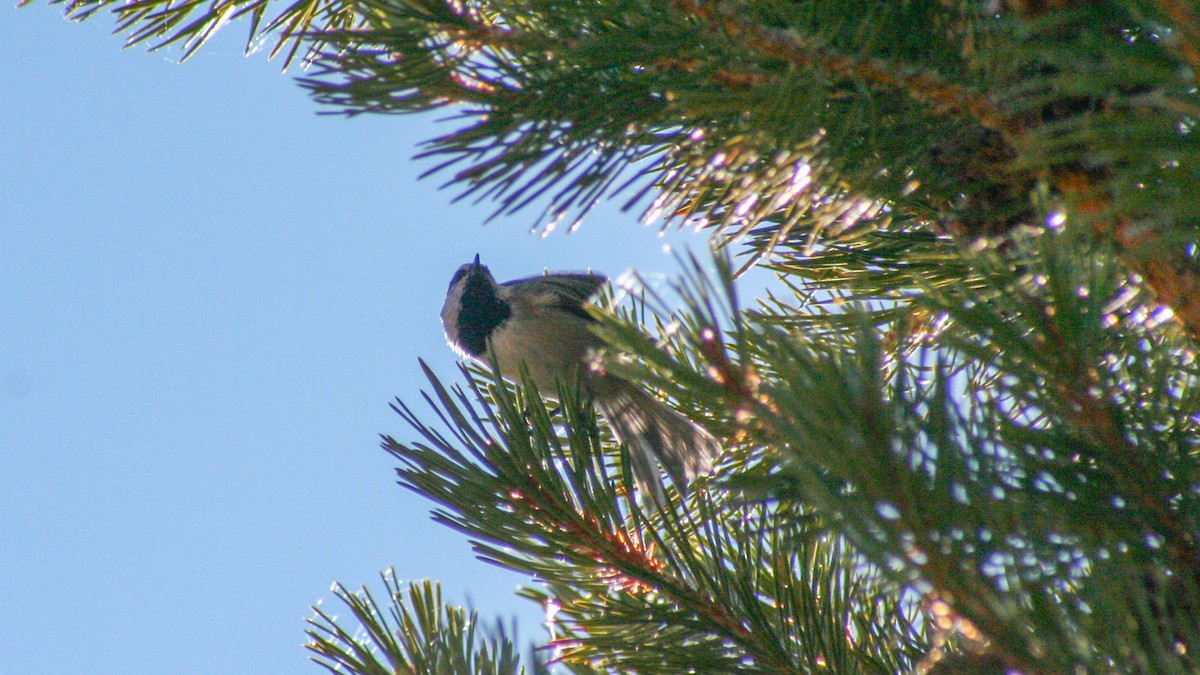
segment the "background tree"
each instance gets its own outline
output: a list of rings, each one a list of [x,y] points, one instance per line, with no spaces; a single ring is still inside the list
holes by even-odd
[[[546,655],[573,671],[844,672],[1191,672],[1200,646],[1196,340],[1200,335],[1200,271],[1196,258],[1200,11],[1183,0],[810,2],[305,0],[269,19],[265,0],[208,5],[97,0],[68,6],[80,18],[112,5],[131,41],[182,42],[190,53],[230,17],[250,16],[252,44],[273,33],[290,58],[302,49],[311,68],[301,81],[321,104],[352,114],[452,109],[459,127],[426,146],[465,197],[493,200],[504,214],[538,203],[545,226],[579,221],[598,200],[616,194],[649,219],[708,228],[720,253],[714,271],[693,260],[679,285],[686,307],[673,316],[658,299],[597,311],[602,331],[625,358],[607,357],[605,366],[649,383],[725,439],[728,457],[712,482],[665,509],[640,509],[619,450],[573,391],[552,411],[527,387],[511,387],[483,372],[466,372],[466,386],[448,387],[429,372],[436,427],[402,401],[396,407],[421,440],[384,442],[401,463],[401,483],[436,501],[435,518],[472,536],[481,557],[535,577],[526,595],[546,604],[557,632]],[[432,592],[389,587],[393,619],[366,595],[341,593],[365,631],[355,635],[324,614],[313,619],[311,647],[325,665],[379,673],[435,661],[482,672],[517,669],[505,639],[467,636]],[[784,291],[764,291],[745,309],[734,291],[738,274],[756,264],[778,272]],[[430,637],[459,661],[418,660]]]

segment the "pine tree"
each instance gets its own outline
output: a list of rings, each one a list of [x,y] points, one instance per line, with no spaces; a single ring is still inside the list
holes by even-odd
[[[385,439],[404,485],[432,499],[436,519],[471,536],[479,556],[535,578],[524,594],[554,610],[556,635],[545,655],[572,672],[916,672],[957,673],[1195,672],[1200,648],[1200,384],[1195,345],[1200,335],[1200,148],[1194,132],[1200,109],[1200,8],[1188,0],[932,0],[711,2],[700,0],[300,0],[269,20],[265,0],[233,0],[204,7],[167,0],[81,0],[68,6],[77,18],[112,6],[132,42],[182,43],[190,53],[228,18],[250,16],[252,42],[277,34],[277,51],[304,55],[312,67],[301,81],[321,104],[349,114],[454,110],[460,126],[426,146],[463,197],[494,201],[498,214],[544,204],[543,225],[579,221],[598,201],[615,195],[649,219],[711,232],[713,260],[687,260],[677,312],[658,299],[595,308],[599,329],[613,346],[603,366],[644,382],[725,440],[726,455],[715,477],[660,509],[641,505],[622,450],[575,391],[548,405],[528,383],[507,383],[482,370],[429,374],[428,406],[395,404],[416,440]],[[309,631],[318,663],[351,672],[530,672],[505,631],[478,632],[476,618],[444,605],[432,585],[404,590],[385,579],[390,611],[368,593],[338,592],[361,626],[356,632],[319,613]],[[775,271],[781,283],[771,290],[746,289],[740,274],[754,265]]]

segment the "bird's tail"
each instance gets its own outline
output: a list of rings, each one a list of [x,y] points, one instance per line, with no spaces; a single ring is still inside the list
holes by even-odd
[[[595,402],[600,412],[608,421],[616,437],[628,446],[633,465],[634,475],[643,491],[648,490],[659,503],[663,503],[662,485],[656,463],[661,464],[682,496],[686,494],[688,482],[699,475],[710,473],[721,448],[716,438],[706,430],[647,392],[627,381],[607,377],[595,387]]]

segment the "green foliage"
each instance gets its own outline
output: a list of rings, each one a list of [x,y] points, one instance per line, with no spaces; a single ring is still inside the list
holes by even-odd
[[[618,452],[600,434],[591,406],[569,391],[559,391],[558,413],[551,413],[529,383],[515,390],[497,380],[469,374],[470,389],[448,389],[428,370],[433,395],[428,399],[446,429],[429,428],[402,402],[396,408],[424,440],[409,445],[386,437],[384,446],[401,461],[401,483],[438,503],[434,518],[471,536],[480,558],[538,578],[546,588],[527,590],[527,595],[554,608],[556,660],[568,665],[620,672],[675,672],[695,667],[707,672],[808,672],[830,667],[835,672],[895,672],[910,668],[921,653],[922,629],[911,602],[815,518],[792,518],[792,508],[770,503],[749,504],[723,491],[696,489],[684,503],[672,489],[672,503],[646,512],[633,497],[632,475],[616,466]]]
[[[885,226],[899,213],[982,232],[1005,230],[1030,214],[1028,198],[1042,169],[1115,172],[1096,181],[1095,191],[1117,197],[1116,213],[1144,216],[1165,192],[1176,197],[1162,224],[1173,226],[1198,215],[1179,192],[1194,181],[1195,147],[1190,131],[1197,108],[1195,79],[1180,67],[1180,44],[1161,15],[1135,3],[1094,3],[1027,22],[985,14],[977,3],[920,2],[862,3],[851,13],[835,2],[729,4],[632,0],[608,3],[479,2],[461,8],[432,0],[402,3],[372,0],[358,4],[364,28],[325,36],[330,45],[317,60],[318,70],[304,81],[320,102],[351,112],[408,112],[462,103],[463,128],[430,142],[427,154],[442,157],[465,195],[497,200],[500,212],[510,212],[546,196],[548,222],[586,212],[602,196],[632,187],[631,205],[653,186],[657,195],[646,207],[646,216],[687,219],[734,237],[769,222],[774,236],[758,240],[766,248],[792,233],[850,235]]]
[[[649,219],[706,228],[727,251],[713,272],[687,261],[680,312],[651,295],[652,313],[598,309],[598,329],[612,347],[603,367],[648,385],[723,438],[727,453],[716,477],[654,509],[640,503],[621,451],[576,392],[560,391],[554,411],[532,390],[475,370],[455,389],[428,372],[435,427],[403,402],[396,407],[421,441],[384,440],[401,465],[401,483],[435,502],[435,519],[472,537],[480,557],[537,579],[523,594],[553,609],[555,663],[572,672],[1096,672],[1195,672],[1200,640],[1200,400],[1195,347],[1200,335],[1200,143],[1200,10],[1186,0],[906,0],[902,2],[765,1],[356,0],[294,3],[268,22],[264,0],[217,4],[89,0],[67,5],[79,19],[111,5],[130,40],[182,44],[188,55],[228,18],[249,16],[252,44],[273,33],[284,46],[308,45],[312,68],[300,82],[333,112],[392,114],[450,108],[457,127],[424,146],[462,197],[494,202],[498,214],[538,206],[545,226],[576,222],[602,199],[616,195]],[[378,653],[397,654],[426,634],[341,591]],[[317,615],[324,662],[362,673],[381,666],[330,618]],[[756,263],[775,271],[780,281],[743,308],[733,280]],[[458,632],[447,638],[461,665],[475,647]]]
[[[736,311],[736,303],[714,301],[729,292],[694,272],[690,284],[690,329],[675,336],[684,352],[704,355],[704,364],[687,364],[663,358],[638,328],[614,321],[605,325],[614,344],[645,357],[642,363],[613,363],[622,374],[685,394],[706,409],[739,411],[748,444],[771,449],[777,456],[741,469],[734,484],[771,492],[828,521],[879,569],[970,622],[966,635],[984,634],[1008,667],[1037,672],[1089,671],[1190,672],[1196,667],[1187,651],[1200,637],[1200,574],[1199,522],[1200,371],[1190,344],[1176,330],[1163,330],[1166,311],[1139,297],[1109,252],[1087,248],[1064,233],[1018,243],[1024,253],[986,256],[976,266],[982,273],[976,287],[928,288],[918,304],[949,319],[934,341],[900,331],[899,345],[885,350],[880,331],[865,320],[838,340],[780,329],[776,322]]]
[[[308,50],[314,55],[323,43],[319,36],[323,32],[352,28],[357,22],[354,8],[341,0],[298,0],[268,19],[269,0],[239,0],[205,3],[194,0],[179,2],[171,0],[50,0],[51,4],[63,5],[66,16],[73,20],[85,20],[105,9],[110,9],[116,19],[116,32],[125,34],[127,46],[146,44],[155,49],[178,45],[187,59],[229,22],[241,19],[249,22],[246,52],[255,51],[268,37],[277,36],[277,42],[268,54],[273,58],[281,53],[285,55],[284,68],[292,62],[300,48],[309,40]],[[18,6],[28,4],[32,0],[21,0]]]
[[[305,646],[314,653],[313,660],[332,673],[349,672],[376,675],[388,675],[399,672],[426,673],[453,673],[465,675],[523,675],[516,649],[501,626],[489,634],[480,631],[477,613],[443,603],[440,586],[430,581],[409,584],[406,593],[392,570],[388,569],[381,577],[388,601],[386,613],[369,590],[350,591],[339,584],[334,587],[335,598],[351,613],[355,623],[349,626],[318,606],[313,608],[314,616],[308,620],[310,642]]]
[[[276,35],[275,53],[307,47],[315,69],[302,80],[320,102],[349,113],[396,113],[454,106],[462,127],[430,142],[426,153],[441,158],[465,196],[498,201],[498,212],[510,213],[532,203],[545,204],[548,224],[587,213],[598,200],[624,189],[649,215],[715,227],[729,239],[769,224],[776,236],[755,239],[764,250],[796,232],[851,237],[885,228],[896,214],[978,234],[1004,231],[1031,215],[1028,198],[1045,176],[1086,175],[1086,184],[1068,192],[1090,204],[1082,213],[1153,220],[1159,227],[1192,230],[1200,212],[1187,194],[1198,178],[1194,134],[1200,61],[1200,24],[1194,8],[1179,0],[1079,0],[1054,11],[1030,10],[1041,3],[922,0],[845,4],[826,0],[717,3],[692,0],[617,0],[597,4],[548,0],[299,0],[269,18],[267,0],[215,2],[80,0],[66,4],[68,16],[81,19],[111,7],[129,44],[182,45],[185,57],[234,18],[249,19],[248,48]]]
[[[978,33],[976,17],[964,8],[938,2],[871,3],[855,21],[854,39],[846,29],[849,16],[831,3],[759,3],[753,11],[764,22],[802,32],[826,68],[806,68],[756,48],[754,35],[721,29],[714,23],[742,21],[749,8],[721,18],[688,4],[630,0],[609,3],[487,2],[460,8],[432,0],[405,3],[371,0],[359,4],[365,28],[323,36],[329,43],[312,75],[303,80],[321,102],[349,112],[407,112],[462,102],[466,126],[431,142],[426,154],[445,158],[444,168],[460,166],[452,181],[466,186],[463,195],[497,200],[500,212],[511,212],[545,196],[549,223],[586,212],[602,197],[630,187],[632,205],[652,186],[659,196],[646,207],[649,218],[684,216],[741,234],[763,220],[779,221],[784,232],[804,223],[808,229],[843,228],[879,215],[879,207],[862,189],[893,195],[926,178],[913,175],[926,148],[913,140],[939,137],[960,122],[941,114],[929,118],[912,114],[914,102],[888,91],[863,97],[846,95],[855,86],[847,70],[851,59],[870,59],[877,55],[933,60],[967,80],[969,68],[960,55],[964,42]],[[854,159],[863,154],[897,157],[915,168],[885,173],[863,170]],[[938,27],[940,34],[913,32],[912,39],[897,44],[883,28],[911,22],[913,27]],[[857,190],[836,187],[842,175],[853,175]],[[838,147],[852,156],[827,153],[827,147]]]
[[[1192,132],[1200,107],[1196,88],[1197,62],[1189,63],[1187,26],[1170,19],[1173,2],[1091,2],[1017,26],[1012,40],[996,48],[997,91],[1015,118],[1047,118],[1021,138],[1015,167],[1022,171],[1085,170],[1093,175],[1085,197],[1093,204],[1107,196],[1112,207],[1076,213],[1090,222],[1117,217],[1146,219],[1165,229],[1184,227],[1192,237],[1200,211],[1195,200],[1183,197],[1200,181],[1200,149]]]

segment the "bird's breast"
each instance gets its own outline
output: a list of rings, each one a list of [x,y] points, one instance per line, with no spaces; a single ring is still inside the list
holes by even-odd
[[[568,384],[586,369],[585,360],[589,352],[602,346],[603,342],[588,329],[591,322],[557,308],[514,303],[512,316],[495,330],[489,338],[489,345],[502,374],[509,379],[520,380],[522,363],[542,394],[552,396],[559,378]]]

